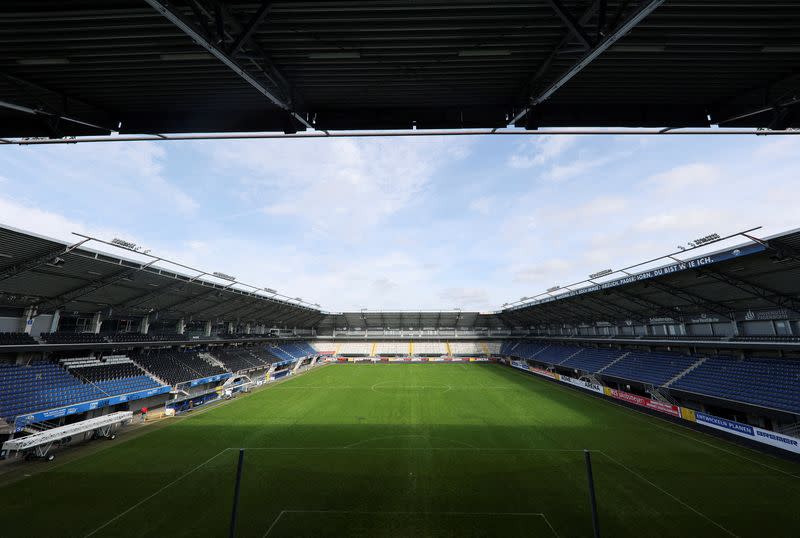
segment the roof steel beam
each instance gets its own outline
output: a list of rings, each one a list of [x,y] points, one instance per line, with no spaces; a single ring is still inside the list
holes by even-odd
[[[662,282],[654,281],[648,281],[647,285],[654,287],[668,294],[681,300],[686,301],[691,305],[707,309],[710,311],[731,319],[734,309],[720,302],[716,302],[692,292],[680,289]]]
[[[189,306],[210,297],[216,293],[221,293],[235,284],[236,283],[232,283],[222,288],[214,286],[208,291],[187,299],[183,299],[180,301],[164,307],[159,308],[162,310],[169,311],[182,311],[187,314],[191,314],[189,311],[182,310]]]
[[[288,113],[298,123],[309,129],[314,129],[312,125],[301,115],[294,110],[289,100],[276,94],[275,90],[267,86],[252,76],[238,60],[229,54],[218,44],[212,42],[209,38],[199,31],[178,12],[168,5],[166,0],[143,0],[161,14],[189,37],[219,60],[241,78],[262,94],[274,105]]]
[[[636,26],[658,7],[663,4],[665,0],[644,0],[637,9],[623,22],[596,44],[569,68],[541,91],[531,97],[528,105],[515,115],[510,123],[516,123],[528,114],[532,108],[547,100],[557,91],[590,64],[605,51]]]
[[[231,45],[228,51],[230,55],[235,56],[241,48],[250,38],[269,12],[271,5],[270,1],[265,0],[240,32]]]
[[[547,1],[562,21],[569,29],[572,35],[578,38],[578,39],[585,48],[589,48],[595,43],[586,32],[580,23],[575,18],[561,1],[562,0],[547,0]]]
[[[36,255],[28,258],[8,267],[0,269],[0,281],[8,279],[20,274],[34,269],[37,267],[53,262],[55,258],[68,253],[86,243],[89,239],[85,239],[66,247],[62,246],[42,254]]]
[[[51,307],[54,309],[60,308],[70,302],[85,296],[98,290],[116,283],[132,274],[143,270],[157,262],[159,260],[154,260],[150,262],[133,268],[129,267],[98,279],[93,280],[86,284],[63,293],[59,295],[45,300],[37,305],[41,311],[46,307]]]
[[[48,126],[54,129],[59,121],[63,121],[92,128],[104,132],[116,131],[118,127],[114,125],[102,125],[95,120],[91,120],[68,113],[70,102],[89,108],[104,117],[109,116],[106,112],[100,110],[96,107],[40,85],[7,73],[0,73],[0,77],[5,79],[14,86],[18,87],[26,97],[32,97],[35,92],[46,94],[51,96],[61,104],[55,107],[46,104],[40,99],[36,99],[35,108],[6,100],[0,100],[0,107],[40,117],[49,121]]]
[[[782,308],[788,308],[800,313],[800,300],[796,297],[760,285],[718,270],[709,268],[698,271],[700,274],[708,276],[713,279],[726,284],[748,294]]]

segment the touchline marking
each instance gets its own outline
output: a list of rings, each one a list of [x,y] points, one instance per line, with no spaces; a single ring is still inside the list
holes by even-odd
[[[673,422],[657,415],[652,415],[643,411],[625,406],[610,400],[602,399],[580,392],[559,384],[551,383],[556,388],[570,394],[578,395],[590,400],[612,404],[614,408],[635,413],[634,418],[667,432],[679,435],[692,441],[708,446],[766,468],[799,480],[800,476],[784,470],[759,461],[709,442],[694,437],[685,433],[659,425],[639,416],[640,415],[666,423],[671,426],[712,438],[716,441],[723,442],[737,448],[778,459],[777,457],[767,452],[763,452],[747,446],[739,444],[724,438],[715,436],[708,432],[694,429],[682,424]],[[513,369],[517,374],[530,378],[536,379],[538,378]]]
[[[365,515],[407,515],[462,516],[512,516],[535,517],[541,517],[552,532],[556,538],[560,537],[548,520],[544,513],[522,512],[436,512],[414,511],[372,511],[350,510],[282,510],[269,526],[262,538],[266,538],[272,531],[275,526],[284,514],[342,514]]]
[[[498,452],[568,452],[583,453],[585,449],[560,449],[538,448],[505,448],[483,447],[362,447],[347,445],[348,446],[326,447],[242,447],[247,451],[350,451],[354,452],[359,451],[398,451],[409,450],[432,451],[475,451]],[[239,450],[239,447],[230,447],[225,450]],[[593,452],[602,452],[598,450],[588,449]]]
[[[143,504],[178,482],[201,468],[231,448],[225,448],[207,460],[188,471],[171,482],[167,484],[122,512],[107,521],[103,524],[87,534],[86,534],[84,538],[88,538]]]
[[[664,489],[645,477],[609,455],[603,451],[597,451],[599,453],[641,480],[649,484],[658,490],[714,525],[729,535],[738,538],[738,535],[734,533],[708,516]]]

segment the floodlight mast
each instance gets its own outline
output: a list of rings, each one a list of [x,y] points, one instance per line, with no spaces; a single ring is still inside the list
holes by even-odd
[[[671,259],[678,262],[685,261],[674,256],[685,253],[730,239],[737,237],[743,237],[752,242],[763,243],[763,241],[748,234],[763,227],[758,226],[722,237],[717,234],[712,234],[715,238],[685,248],[679,247],[676,251],[648,260],[615,270],[607,269],[592,274],[586,279],[568,285],[552,287],[545,291],[529,297],[523,297],[519,300],[503,304],[498,312],[511,308],[518,308],[535,304],[544,296],[553,297],[559,296],[555,292],[559,290],[572,291],[572,287],[588,284],[598,285],[594,280],[618,273],[628,276],[634,275],[630,270],[655,262],[666,259]]]

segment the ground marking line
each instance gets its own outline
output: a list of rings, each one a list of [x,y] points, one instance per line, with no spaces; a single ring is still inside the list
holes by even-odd
[[[603,451],[597,451],[601,454],[636,477],[650,485],[679,503],[690,510],[708,521],[731,536],[738,537],[738,535],[734,533],[691,505],[683,501],[674,495],[653,482]]]
[[[286,511],[281,511],[271,524],[267,529],[262,538],[266,538],[271,532],[274,527]]]
[[[222,454],[231,449],[229,448],[225,448],[207,460],[188,471],[169,483],[163,486],[153,493],[107,521],[103,524],[87,534],[86,534],[84,538],[88,538],[109,525],[156,496],[162,492],[183,479],[201,468]]]
[[[415,511],[373,511],[351,510],[337,510],[285,510],[281,511],[268,528],[262,538],[267,537],[284,514],[345,514],[368,515],[441,515],[446,516],[450,515],[461,516],[512,516],[541,517],[556,537],[559,538],[558,534],[547,519],[545,513],[521,512],[437,512]]]
[[[367,450],[382,451],[415,450],[446,451],[465,451],[510,452],[571,452],[582,453],[585,449],[559,449],[537,448],[504,448],[482,447],[366,447],[344,446],[337,446],[335,447],[241,447],[243,449],[247,451],[278,451],[282,450],[291,451],[363,451]],[[239,447],[230,447],[225,450],[239,450]],[[598,450],[588,449],[592,452],[603,452]]]
[[[638,415],[643,415],[647,417],[656,419],[669,425],[696,433],[728,444],[740,449],[744,449],[758,454],[772,457],[781,461],[785,460],[767,452],[763,452],[745,445],[739,444],[725,438],[716,436],[708,432],[694,429],[688,426],[668,420],[662,417],[650,414],[640,410],[628,407],[613,401],[595,397],[558,384],[553,384],[553,386],[567,393],[581,396],[590,400],[612,404],[614,408],[634,412],[632,416],[643,422],[649,423],[651,422]],[[679,435],[693,441],[719,450],[756,464],[763,467],[780,473],[799,480],[800,476],[784,470],[764,463],[706,441],[695,438],[680,431],[676,431],[657,424],[651,424],[662,430]],[[536,377],[514,370],[518,374],[537,379]]]

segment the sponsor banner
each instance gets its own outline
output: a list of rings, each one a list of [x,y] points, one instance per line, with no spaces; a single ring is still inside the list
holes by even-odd
[[[696,422],[715,429],[723,431],[764,444],[783,449],[800,455],[800,439],[730,420],[717,417],[696,411],[695,416]]]
[[[691,409],[681,407],[681,417],[685,420],[692,422],[696,422],[696,420],[695,411]]]
[[[680,407],[623,391],[582,381],[568,376],[533,367],[528,367],[523,361],[511,361],[511,366],[589,390],[620,400],[699,424],[726,432],[764,444],[780,448],[800,455],[800,439],[734,421],[713,416],[702,412]]]
[[[563,375],[559,375],[559,377],[562,382],[601,394],[604,394],[603,387],[597,384],[593,383],[589,381],[582,380],[567,376]]]
[[[560,378],[559,374],[546,370],[534,367],[529,368],[530,371],[542,376],[551,378],[557,380]]]
[[[641,396],[614,389],[611,389],[611,397],[640,406],[655,410],[676,417],[680,417],[680,408],[674,405],[654,400]]]
[[[227,373],[223,374],[219,374],[212,376],[207,377],[194,380],[189,383],[190,388],[199,385],[224,380],[230,377],[233,374]]]
[[[20,416],[15,419],[15,432],[21,431],[26,425],[64,417],[118,404],[150,397],[168,392],[172,389],[168,386],[163,386],[152,389],[116,396],[110,398],[77,404],[35,413]]]
[[[769,321],[775,319],[787,319],[789,316],[789,312],[785,309],[779,309],[759,310],[754,311],[752,310],[748,310],[744,312],[737,313],[735,316],[737,321]]]

